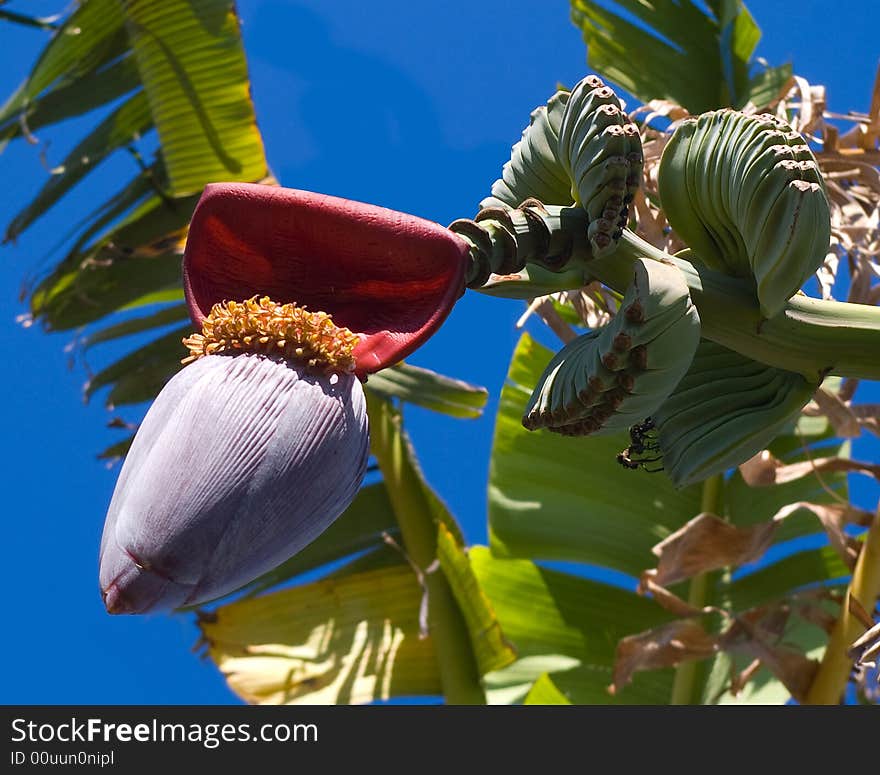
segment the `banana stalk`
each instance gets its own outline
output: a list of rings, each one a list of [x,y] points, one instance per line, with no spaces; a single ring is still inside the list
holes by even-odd
[[[862,633],[864,628],[849,610],[849,599],[854,598],[867,610],[872,611],[880,595],[880,510],[878,510],[867,533],[859,555],[840,615],[834,627],[822,661],[807,695],[806,704],[835,705],[840,703],[853,666],[853,661],[847,652],[851,645]]]
[[[551,273],[541,272],[540,294],[571,288],[574,275],[580,272],[583,286],[595,279],[624,295],[633,278],[635,262],[646,259],[674,265],[681,271],[701,320],[702,336],[756,361],[803,375],[813,383],[829,375],[880,380],[880,307],[814,299],[800,294],[791,297],[779,312],[768,319],[763,315],[753,282],[746,278],[733,277],[708,268],[712,260],[689,251],[673,256],[654,247],[628,229],[624,229],[614,254],[594,259],[586,234],[590,216],[579,207],[556,208],[541,221],[543,243],[568,246],[568,254],[562,266],[557,258],[534,252],[517,268],[506,267],[506,273],[490,278],[481,285],[468,284],[471,289],[493,296],[520,298],[529,295],[516,271],[534,268],[560,270],[558,286],[553,286]],[[523,256],[529,250],[517,248],[520,238],[497,221],[493,223],[510,243],[508,250]],[[497,232],[489,236],[485,231],[490,219],[479,221],[488,246],[502,241]],[[471,262],[485,261],[484,248],[471,243]],[[723,261],[715,256],[716,266]]]

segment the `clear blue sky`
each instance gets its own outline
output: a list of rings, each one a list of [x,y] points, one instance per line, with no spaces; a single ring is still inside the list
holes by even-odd
[[[283,184],[376,203],[446,223],[472,214],[507,158],[532,109],[552,95],[557,82],[573,84],[586,73],[585,50],[578,31],[568,21],[568,3],[500,0],[417,3],[400,1],[239,0],[257,112],[272,168]],[[132,162],[120,155],[35,226],[14,246],[0,250],[0,346],[7,357],[6,386],[0,412],[6,535],[2,568],[5,593],[2,703],[223,703],[236,701],[213,666],[189,653],[197,634],[189,616],[111,617],[105,614],[97,589],[97,550],[104,516],[118,471],[106,469],[93,455],[119,437],[103,426],[110,417],[99,396],[84,407],[80,390],[86,375],[80,363],[70,370],[64,349],[73,337],[17,327],[15,317],[26,310],[18,295],[23,278],[39,270],[41,260],[62,233],[93,207],[114,175],[131,176]],[[409,410],[407,422],[427,475],[459,517],[470,542],[485,542],[485,486],[495,404],[517,334],[512,325],[523,309],[521,303],[465,297],[441,331],[411,361],[488,387],[493,397],[484,419],[460,422],[419,410]],[[799,74],[827,85],[831,110],[866,110],[879,55],[876,2],[802,0],[796,4],[754,0],[748,3],[765,34],[758,53],[775,65],[792,59]],[[36,149],[19,142],[0,156],[0,221],[4,226],[46,177]],[[44,33],[0,23],[0,102],[24,78],[45,40]],[[43,132],[53,164],[82,136],[82,122]],[[58,11],[66,2],[40,0],[11,6],[36,13]],[[880,445],[858,444],[856,455],[880,459]],[[861,504],[873,509],[877,489],[859,488]],[[91,354],[90,365],[96,369],[120,350]]]

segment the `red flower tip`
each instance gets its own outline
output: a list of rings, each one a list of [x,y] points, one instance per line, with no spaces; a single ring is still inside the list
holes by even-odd
[[[463,292],[469,246],[458,236],[433,222],[381,207],[314,193],[258,184],[222,183],[206,186],[191,221],[183,265],[184,288],[192,319],[199,327],[215,303],[266,295],[279,304],[290,302],[330,314],[335,324],[349,329],[362,337],[353,354],[358,376],[374,372],[398,362],[419,347],[439,327]]]

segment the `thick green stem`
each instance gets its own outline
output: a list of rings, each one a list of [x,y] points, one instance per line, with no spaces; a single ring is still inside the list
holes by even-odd
[[[781,368],[802,373],[810,379],[819,379],[828,374],[880,380],[880,307],[819,300],[800,295],[793,297],[782,312],[770,319],[762,318],[753,285],[747,280],[729,277],[693,264],[682,258],[673,258],[652,246],[631,232],[625,231],[615,255],[594,262],[588,267],[598,279],[623,292],[633,276],[626,263],[639,257],[672,262],[683,272],[700,315],[704,336],[754,359]]]
[[[444,696],[448,704],[459,705],[485,704],[485,698],[467,627],[444,573],[434,564],[437,557],[437,528],[425,496],[424,486],[409,454],[409,444],[400,427],[400,418],[391,405],[384,401],[368,397],[370,419],[371,447],[387,484],[387,492],[401,531],[405,550],[410,560],[423,574],[428,603],[428,628],[438,663]]]
[[[822,661],[808,693],[806,703],[818,705],[835,705],[840,703],[853,666],[847,652],[852,643],[864,632],[864,627],[849,611],[849,600],[854,597],[866,610],[872,611],[880,595],[880,510],[877,511],[861,548],[840,615],[833,629]]]
[[[704,663],[696,661],[690,661],[679,664],[676,669],[670,702],[673,705],[701,704],[701,677],[705,667]],[[723,475],[717,474],[704,481],[702,486],[701,511],[718,515],[722,508]],[[703,608],[708,602],[710,575],[705,573],[693,578],[690,582],[688,597],[688,603],[695,608]]]
[[[674,264],[683,272],[700,315],[704,336],[746,356],[774,366],[803,374],[816,383],[828,374],[868,379],[880,379],[880,307],[820,300],[798,295],[790,299],[784,310],[770,319],[762,318],[753,283],[748,279],[731,277],[708,269],[683,257],[674,257],[654,247],[630,231],[625,229],[614,254],[593,260],[586,237],[586,213],[578,208],[550,208],[550,213],[543,220],[543,228],[551,236],[543,238],[545,243],[566,244],[569,253],[557,288],[552,287],[552,275],[546,271],[554,262],[543,263],[535,253],[535,246],[540,244],[533,236],[526,240],[516,236],[517,249],[506,247],[528,262],[528,268],[538,267],[541,275],[540,284],[517,282],[514,276],[495,278],[479,290],[494,295],[522,298],[531,291],[532,296],[572,287],[572,275],[582,271],[582,285],[595,278],[621,293],[625,292],[633,277],[632,263],[637,259],[650,259]]]

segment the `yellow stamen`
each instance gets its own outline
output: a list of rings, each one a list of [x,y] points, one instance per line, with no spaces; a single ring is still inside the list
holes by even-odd
[[[340,372],[354,371],[355,363],[352,353],[359,340],[358,336],[346,328],[334,325],[331,316],[323,311],[311,312],[305,308],[292,303],[280,305],[265,297],[254,297],[243,302],[226,301],[214,305],[203,323],[202,333],[196,333],[182,340],[191,354],[181,362],[185,364],[206,355],[234,351],[246,351],[280,355],[311,367]]]

